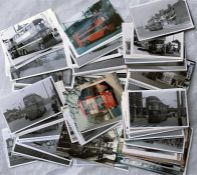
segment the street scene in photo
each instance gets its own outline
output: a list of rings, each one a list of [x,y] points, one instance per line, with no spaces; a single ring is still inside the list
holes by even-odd
[[[139,40],[145,40],[164,35],[193,28],[194,27],[190,14],[187,4],[186,0],[160,0],[158,1],[152,2],[144,4],[142,4],[138,6],[131,7],[130,11],[131,13],[132,19],[133,19],[137,34]],[[140,11],[141,13],[138,12]]]
[[[65,33],[66,33],[69,39],[72,44],[74,51],[79,55],[80,55],[100,44],[121,33],[121,26],[122,20],[119,14],[118,14],[109,0],[99,0],[99,1],[93,4],[92,4],[82,12],[74,16],[76,17],[71,20],[71,22],[67,21],[63,24],[65,29]]]
[[[4,115],[9,127],[12,132],[15,132],[36,123],[45,119],[60,112],[61,103],[58,95],[57,94],[56,90],[52,81],[50,78],[48,78],[41,81],[36,84],[21,90],[17,93],[14,93],[10,95],[1,102],[0,101],[1,109],[1,110],[3,114]]]
[[[18,79],[27,77],[31,77],[33,75],[45,74],[46,73],[56,71],[63,68],[68,67],[68,65],[64,51],[64,49],[62,48],[60,48],[53,51],[50,51],[43,54],[37,58],[33,60],[19,68],[11,67],[11,73],[12,79]]]
[[[47,49],[51,48],[59,44],[62,40],[58,30],[59,26],[58,25],[57,20],[53,12],[50,9],[46,11],[36,15],[21,22],[17,24],[2,31],[0,35],[4,45],[8,53],[8,56],[12,65],[15,66],[19,65],[23,62],[42,53],[47,51]]]
[[[149,91],[129,92],[128,91],[130,118],[130,127],[171,127],[188,126],[187,106],[186,95],[186,91],[184,90],[147,90]]]

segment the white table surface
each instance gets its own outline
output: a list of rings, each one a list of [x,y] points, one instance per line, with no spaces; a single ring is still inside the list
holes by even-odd
[[[61,21],[65,21],[71,17],[76,13],[79,12],[82,7],[85,7],[88,2],[93,2],[96,0],[0,0],[0,31],[12,25],[47,9],[52,8],[56,13]],[[39,162],[15,168],[9,169],[6,164],[5,158],[2,145],[2,136],[0,133],[0,175],[102,175],[120,175],[118,174],[125,175],[143,175],[156,174],[151,172],[145,171],[135,168],[130,168],[130,172],[126,172],[107,167],[97,166],[69,167],[69,168],[50,163],[43,162]],[[197,128],[197,84],[197,70],[196,68],[194,75],[188,97],[189,105],[190,123],[194,130],[194,134],[193,141],[187,175],[197,175],[197,155],[196,151],[197,137],[196,132],[197,134],[196,126]],[[187,58],[197,61],[196,57],[197,49],[197,30],[191,30],[186,33],[185,37],[186,44]],[[8,77],[5,76],[4,61],[3,53],[0,47],[0,97],[1,97],[7,94],[11,91],[11,83]],[[129,5],[134,5],[140,3],[146,2],[149,0],[112,0],[113,3],[123,17],[126,18],[129,13]],[[194,23],[197,23],[197,0],[188,0],[189,6],[193,17]],[[6,126],[2,116],[0,116],[0,129]]]

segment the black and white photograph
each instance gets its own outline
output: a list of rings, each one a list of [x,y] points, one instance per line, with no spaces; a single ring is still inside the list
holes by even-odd
[[[69,165],[73,162],[67,157],[64,158],[51,153],[52,152],[53,152],[56,147],[56,142],[49,141],[47,142],[43,141],[42,143],[34,144],[34,147],[36,144],[36,148],[22,143],[16,142],[16,143],[13,150],[14,153],[18,153],[26,157],[33,158],[40,160],[42,160],[58,164],[66,166],[71,166]],[[43,148],[45,151],[41,150]],[[45,152],[47,151],[45,150],[49,151],[50,152]]]
[[[60,113],[62,104],[55,88],[52,78],[47,78],[45,79],[25,88],[20,90],[16,93],[12,93],[4,98],[0,103],[1,109],[1,111],[6,120],[11,132],[16,132],[18,131],[26,128],[40,122],[57,114]]]
[[[61,33],[63,32],[60,25],[57,20],[55,15],[51,9],[48,9],[48,10],[27,19],[4,30],[0,32],[1,39],[3,44],[3,47],[6,48],[8,55],[10,63],[13,66],[17,66],[21,63],[28,60],[29,59],[45,52],[49,49],[53,49],[62,43],[62,38],[60,34]],[[61,32],[59,31],[62,30]]]
[[[99,0],[94,3],[91,2],[87,3],[86,2],[86,6],[82,6],[79,12],[78,10],[75,15],[67,21],[63,22],[64,30],[67,36],[70,45],[75,56],[78,57],[84,54],[92,51],[120,37],[121,35],[121,25],[122,21],[123,21],[121,17],[116,11],[110,1],[111,0]]]
[[[130,75],[130,79],[137,81],[138,83],[142,83],[146,85],[149,85],[153,87],[162,89],[175,88],[189,88],[196,63],[192,61],[188,60],[187,63],[187,71],[179,71],[161,72],[131,72]]]
[[[134,22],[135,27],[139,41],[145,40],[169,34],[175,33],[193,28],[195,28],[194,27],[188,6],[186,0],[158,0],[150,2],[135,6],[131,6],[130,9],[131,16]]]
[[[11,78],[12,80],[21,79],[37,75],[45,74],[50,72],[54,72],[58,70],[62,70],[68,67],[67,55],[65,55],[65,52],[63,47],[62,46],[57,48],[56,49],[47,51],[39,55],[39,57],[35,57],[25,62],[25,64],[17,68],[13,66],[13,67],[10,68],[11,74]]]
[[[141,128],[148,127],[186,127],[189,125],[188,120],[188,114],[187,97],[186,90],[184,89],[164,89],[160,90],[156,90],[128,91],[128,105],[129,111],[130,127],[143,127]]]
[[[155,150],[161,150],[170,152],[183,153],[184,151],[184,138],[174,138],[168,139],[164,138],[161,138],[157,139],[150,139],[134,140],[125,141],[126,146],[127,145],[130,145],[136,147],[149,148]]]
[[[84,146],[82,146],[78,143],[71,143],[71,142],[66,126],[64,125],[62,129],[62,130],[57,148],[57,153],[61,156],[65,156],[69,155],[71,157],[93,161],[100,163],[103,163],[107,165],[114,165],[115,162],[116,164],[116,156],[115,152],[117,151],[118,147],[118,141],[122,134],[122,130],[121,127],[117,127],[113,129],[112,129],[101,136],[100,137],[93,140]]]
[[[133,23],[123,23],[123,48],[124,58],[131,59],[131,62],[132,61],[138,58],[141,63],[142,58],[148,62],[149,62],[149,59],[154,59],[154,60],[159,62],[160,60],[161,62],[168,61],[183,60],[184,52],[184,34],[183,32],[166,36],[154,38],[149,40],[139,41],[136,33],[134,29]],[[128,44],[129,40],[131,42]]]
[[[29,78],[20,79],[16,80],[16,84],[20,83],[21,84],[32,84],[37,82],[41,80],[51,76],[55,82],[62,81],[63,81],[63,83],[65,87],[65,88],[69,88],[73,87],[74,81],[73,73],[73,69],[68,68],[68,69],[63,70],[49,73],[44,74],[35,76],[27,77]]]
[[[14,144],[14,139],[10,132],[8,128],[4,128],[3,130],[2,128],[2,134],[4,142],[5,154],[5,155],[7,162],[9,168],[11,168],[27,164],[32,163],[36,161],[35,159],[28,158],[18,155],[12,153],[12,151]]]

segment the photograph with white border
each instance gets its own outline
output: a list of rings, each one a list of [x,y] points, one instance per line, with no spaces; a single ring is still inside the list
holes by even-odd
[[[131,91],[127,91],[128,105],[129,116],[129,120],[130,128],[144,128],[151,127],[149,128],[162,127],[173,127],[180,128],[187,127],[189,126],[188,113],[187,94],[186,89],[163,89],[161,90],[151,90]]]
[[[11,64],[11,66],[15,66],[19,65],[23,62],[27,61],[29,59],[47,51],[49,49],[53,49],[62,43],[62,38],[61,34],[63,30],[58,22],[56,17],[54,13],[51,9],[49,9],[45,11],[16,24],[0,32],[1,39],[2,41],[3,47],[5,47],[8,54],[8,57]]]
[[[122,20],[121,16],[117,13],[112,4],[109,0],[99,0],[92,2],[84,3],[84,6],[81,6],[80,13],[78,10],[76,13],[73,17],[63,23],[65,34],[66,32],[67,39],[75,56],[78,57],[82,55],[92,51],[120,37],[121,35],[121,24],[123,20]]]
[[[62,103],[59,97],[53,81],[52,78],[47,78],[27,87],[16,92],[14,92],[3,98],[0,103],[1,109],[1,111],[12,133],[13,132],[17,132],[40,122],[57,114],[60,113],[61,109]]]
[[[190,13],[187,2],[186,0],[156,0],[154,1],[130,7],[130,11],[135,27],[139,41],[145,40],[178,32],[183,31],[194,28],[194,26]]]

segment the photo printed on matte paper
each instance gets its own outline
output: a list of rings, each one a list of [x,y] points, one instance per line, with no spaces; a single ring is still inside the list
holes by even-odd
[[[182,89],[173,89],[165,90],[167,89],[163,90],[159,90],[133,91],[128,91],[129,110],[130,126],[131,127],[184,127],[188,126],[188,110],[187,101],[186,90]]]
[[[26,164],[35,162],[37,160],[28,158],[22,156],[13,154],[12,151],[14,144],[14,139],[10,132],[8,128],[4,128],[3,130],[2,128],[2,134],[5,148],[4,152],[5,152],[8,165],[9,169],[10,168]]]
[[[41,53],[39,57],[36,57],[28,62],[27,62],[22,66],[18,68],[14,67],[12,67],[10,68],[11,74],[11,76],[13,80],[18,79],[20,79],[37,75],[45,74],[51,72],[64,69],[67,67],[68,67],[68,63],[66,59],[67,59],[65,53],[64,49],[62,46],[53,50],[50,50],[42,54]]]
[[[1,110],[4,116],[11,131],[11,132],[15,132],[21,130],[39,122],[52,116],[60,112],[62,104],[55,88],[53,82],[51,78],[47,78],[45,79],[25,88],[20,90],[16,93],[11,94],[5,98],[0,102]]]
[[[53,49],[61,43],[62,41],[59,31],[61,28],[55,16],[55,15],[51,9],[48,10],[43,12],[25,20],[2,31],[1,34],[1,38],[3,42],[3,45],[6,49],[12,65],[12,66],[16,66],[25,61],[40,54],[45,52],[49,49]]]
[[[168,34],[175,33],[189,29],[190,29],[194,27],[188,7],[186,0],[158,0],[152,2],[139,5],[130,8],[130,12],[136,29],[137,35],[139,40],[145,40]]]
[[[103,44],[103,43],[107,44],[108,40],[113,38],[116,39],[121,35],[117,35],[121,33],[121,27],[122,19],[118,13],[116,11],[109,0],[100,0],[93,4],[86,5],[86,7],[84,8],[69,21],[67,21],[63,23],[65,30],[65,32],[71,44],[72,49],[76,57],[78,54],[78,56],[91,51],[97,48]]]

